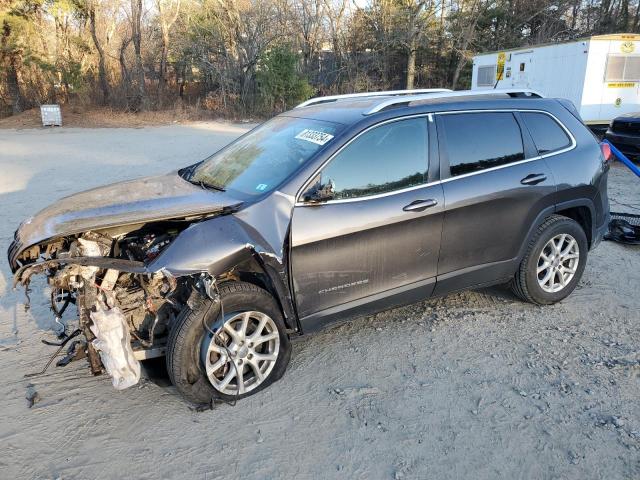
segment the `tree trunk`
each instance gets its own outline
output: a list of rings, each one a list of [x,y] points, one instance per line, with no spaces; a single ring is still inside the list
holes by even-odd
[[[162,41],[161,48],[160,69],[159,76],[159,90],[161,95],[165,91],[165,87],[167,82],[167,66],[168,60],[169,38],[169,34],[168,29],[162,21],[161,33],[161,37]]]
[[[96,25],[95,5],[91,3],[89,10],[90,30],[94,44],[98,53],[98,72],[100,88],[102,92],[102,105],[108,105],[109,101],[109,87],[107,79],[105,57],[104,50],[97,36]]]
[[[457,61],[453,76],[451,89],[455,90],[462,70],[469,60],[465,55],[469,46],[469,45],[475,36],[478,20],[481,14],[481,11],[476,9],[482,7],[479,1],[477,1],[472,4],[471,11],[471,20],[468,26],[463,31],[462,43],[459,50],[460,51],[458,61]]]
[[[409,48],[407,59],[407,68],[406,85],[406,89],[409,90],[414,88],[415,77],[416,69],[417,43],[414,37],[412,37]]]
[[[134,46],[136,74],[136,80],[137,86],[133,101],[132,107],[134,111],[139,111],[143,109],[145,97],[145,78],[142,58],[141,53],[141,28],[142,6],[142,0],[131,0],[132,18],[132,39]]]
[[[2,39],[0,43],[0,68],[4,66],[6,74],[6,86],[13,114],[20,113],[23,109],[25,103],[21,94],[18,75],[19,65],[19,54],[13,50],[9,50],[7,45],[11,34],[11,28],[8,22],[3,22]]]
[[[131,42],[131,36],[123,39],[121,46],[119,50],[119,60],[121,72],[121,84],[124,85],[130,83],[130,77],[129,72],[126,65],[125,53],[128,46]]]
[[[180,0],[177,0],[174,13],[169,19],[163,0],[156,0],[160,18],[161,36],[161,52],[159,78],[159,93],[161,98],[164,97],[164,93],[166,89],[168,68],[169,41],[170,41],[169,33],[172,26],[176,21],[180,11]]]
[[[459,79],[459,77],[466,63],[466,59],[461,54],[461,56],[456,64],[452,80],[451,87],[452,90],[455,90]]]
[[[11,101],[12,113],[15,114],[22,112],[25,104],[24,100],[20,91],[20,88],[18,76],[18,59],[17,55],[13,53],[9,55],[9,59],[7,73],[7,88]]]

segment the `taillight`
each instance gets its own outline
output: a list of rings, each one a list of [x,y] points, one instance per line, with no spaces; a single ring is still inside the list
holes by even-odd
[[[600,146],[605,162],[606,163],[612,160],[613,156],[611,148],[609,144],[605,142],[600,142]]]

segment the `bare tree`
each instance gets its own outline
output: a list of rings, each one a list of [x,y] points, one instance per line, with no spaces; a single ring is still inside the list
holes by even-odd
[[[401,43],[405,49],[407,57],[406,64],[406,89],[413,89],[415,82],[417,53],[421,42],[426,38],[427,32],[427,24],[436,14],[436,7],[435,0],[404,0],[402,7],[402,14],[400,21],[407,24],[406,32],[403,32]]]
[[[161,48],[159,74],[159,94],[163,97],[167,81],[168,59],[170,30],[176,21],[180,12],[181,0],[156,0],[156,4],[159,12],[159,20],[161,32]]]
[[[301,0],[295,3],[294,11],[295,19],[293,23],[294,30],[300,32],[302,47],[302,55],[304,71],[309,72],[311,68],[310,63],[321,47],[323,39],[323,35],[324,5],[322,0]]]
[[[136,90],[131,107],[134,111],[138,111],[144,108],[145,96],[145,78],[141,47],[142,39],[141,27],[142,17],[142,0],[131,0],[131,36],[134,47],[135,57]]]
[[[334,58],[335,56],[336,83],[340,84],[344,61],[345,39],[346,29],[344,24],[347,11],[347,7],[349,4],[349,0],[324,0],[324,13],[328,26],[331,42]]]
[[[282,91],[274,97],[275,87],[294,85],[300,95],[395,88],[469,86],[471,58],[478,52],[574,39],[600,33],[640,32],[640,0],[358,0],[36,0],[0,0],[0,113],[5,114],[50,101],[78,102],[139,110],[170,105],[174,99],[223,113],[240,114],[259,111],[267,114],[285,106]],[[167,88],[174,75],[179,88]],[[151,103],[150,92],[157,92]]]
[[[102,93],[102,97],[101,101],[102,105],[108,105],[110,97],[109,84],[108,84],[106,67],[105,52],[97,32],[96,5],[96,0],[88,0],[84,6],[84,8],[89,20],[89,26],[92,38],[98,57],[98,76],[100,88]]]
[[[13,114],[21,112],[23,108],[24,101],[20,91],[20,87],[19,83],[18,74],[20,58],[20,51],[10,48],[9,45],[12,32],[10,22],[5,18],[2,23],[2,35],[0,38],[0,65],[6,72],[6,87],[9,96],[9,100]]]
[[[459,21],[454,31],[459,32],[455,37],[453,48],[458,57],[451,82],[451,88],[456,89],[461,72],[470,60],[473,52],[469,51],[469,47],[475,36],[479,19],[481,18],[482,14],[487,8],[488,2],[483,2],[483,0],[463,0],[460,4],[457,13]]]

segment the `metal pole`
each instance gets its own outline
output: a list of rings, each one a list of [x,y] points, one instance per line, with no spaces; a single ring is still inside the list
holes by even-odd
[[[631,170],[636,176],[640,177],[640,168],[637,166],[621,152],[610,142],[608,140],[604,140],[603,143],[607,143],[610,147],[615,156]]]

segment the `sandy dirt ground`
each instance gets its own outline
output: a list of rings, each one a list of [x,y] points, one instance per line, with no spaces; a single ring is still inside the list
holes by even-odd
[[[607,242],[591,252],[583,280],[571,297],[558,305],[541,308],[517,301],[504,287],[463,293],[357,319],[295,342],[292,362],[283,380],[234,407],[224,405],[201,414],[190,409],[157,371],[131,389],[117,393],[106,376],[92,377],[84,360],[29,380],[23,375],[41,369],[54,348],[41,344],[40,339],[51,338],[52,315],[40,283],[33,284],[32,309],[25,313],[23,292],[11,290],[11,277],[4,255],[19,221],[63,195],[113,181],[166,171],[196,161],[240,134],[245,127],[228,124],[194,124],[140,129],[0,130],[0,414],[0,478],[118,479],[212,478],[481,479],[592,479],[640,479],[640,249]],[[640,209],[640,182],[618,164],[609,176],[613,211]],[[25,396],[30,388],[38,392],[39,401],[29,409]]]

